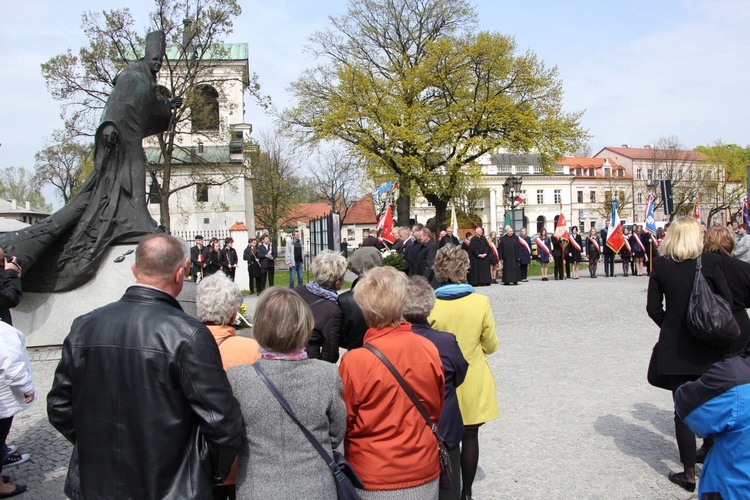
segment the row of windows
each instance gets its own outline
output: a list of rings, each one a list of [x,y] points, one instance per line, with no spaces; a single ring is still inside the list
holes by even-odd
[[[687,176],[687,180],[718,180],[721,174],[720,171],[704,170],[700,171],[696,171],[692,169],[686,171],[682,169],[675,169],[673,175],[667,175],[665,169],[658,169],[656,179],[654,179],[654,169],[647,169],[646,173],[647,175],[646,180],[663,180],[669,177],[675,180],[682,180]],[[636,180],[643,180],[643,173],[641,167],[636,170]]]
[[[575,176],[586,176],[595,177],[595,169],[591,168],[585,169],[581,167],[577,167],[575,170]],[[604,167],[604,177],[612,177],[612,171],[611,167]],[[621,168],[616,171],[615,177],[625,177],[625,170]]]
[[[209,185],[202,183],[196,185],[196,202],[200,202],[207,203],[209,200],[208,195],[208,191]],[[152,184],[149,191],[148,198],[148,204],[156,204],[160,203],[160,196],[156,184]]]

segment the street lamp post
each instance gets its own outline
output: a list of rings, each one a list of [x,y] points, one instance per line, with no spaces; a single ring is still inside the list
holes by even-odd
[[[520,230],[520,227],[516,227],[516,213],[515,215],[516,208],[521,202],[516,202],[516,196],[521,193],[522,177],[511,176],[506,178],[505,182],[503,184],[503,192],[506,205],[511,215],[511,224],[516,231]],[[522,218],[521,220],[521,226],[523,223]]]

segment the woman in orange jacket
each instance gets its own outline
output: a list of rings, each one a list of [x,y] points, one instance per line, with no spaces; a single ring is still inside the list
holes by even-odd
[[[343,356],[339,369],[342,378],[347,412],[347,427],[345,441],[345,455],[363,482],[365,489],[357,491],[363,500],[371,499],[405,497],[412,499],[435,499],[438,495],[438,479],[440,472],[437,440],[431,429],[389,370],[377,356],[366,349],[354,349]],[[403,305],[406,299],[404,274],[391,267],[372,268],[358,282],[353,294],[369,327],[364,338],[364,345],[372,344],[388,358],[422,402],[434,423],[438,423],[444,402],[444,377],[441,359],[436,348],[429,340],[412,332],[411,324],[401,320]]]

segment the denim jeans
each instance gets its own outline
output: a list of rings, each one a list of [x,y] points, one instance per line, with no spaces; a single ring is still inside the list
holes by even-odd
[[[289,268],[290,277],[289,278],[289,287],[294,289],[294,279],[296,273],[299,285],[303,284],[303,262],[296,262],[293,267]]]
[[[8,457],[10,454],[10,449],[7,444],[3,441],[2,448],[2,459],[0,463],[4,462]]]

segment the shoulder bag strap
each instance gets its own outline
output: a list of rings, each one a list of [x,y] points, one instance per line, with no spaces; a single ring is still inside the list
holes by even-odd
[[[298,419],[288,403],[275,386],[270,380],[257,362],[252,365],[258,375],[286,412],[292,419],[300,429],[308,440],[334,473],[338,472],[338,467],[334,460],[310,432]]]
[[[693,288],[692,292],[693,296],[698,294],[698,285],[702,276],[701,277],[702,268],[701,255],[699,254],[696,261],[696,272],[694,280]]]
[[[437,427],[430,417],[428,412],[421,403],[416,395],[411,388],[398,371],[381,351],[371,344],[365,344],[364,347],[370,351],[382,361],[389,370],[416,407],[428,425],[435,434],[439,436]]]
[[[309,304],[308,303],[308,307],[313,308],[311,307],[317,304],[326,300],[329,300],[326,298],[320,298]]]

